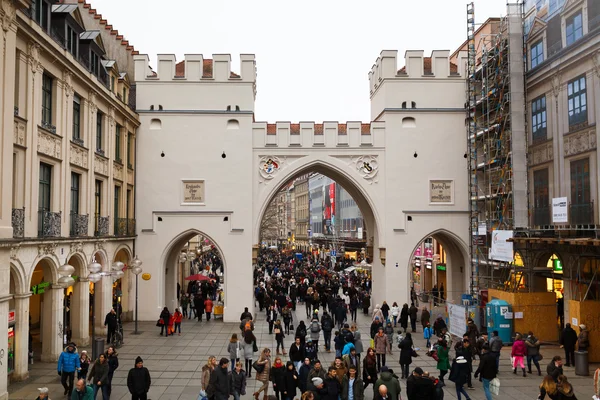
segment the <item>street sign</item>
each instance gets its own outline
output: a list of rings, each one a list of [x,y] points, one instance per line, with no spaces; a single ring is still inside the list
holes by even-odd
[[[336,257],[336,252],[335,250],[331,250],[330,252],[330,256],[332,257]]]

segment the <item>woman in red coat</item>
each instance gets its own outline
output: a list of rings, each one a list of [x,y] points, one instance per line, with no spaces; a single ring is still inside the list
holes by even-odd
[[[180,331],[178,333],[179,337],[181,334],[181,322],[183,318],[183,316],[179,309],[180,308],[177,308],[173,316],[174,322],[174,332]]]
[[[205,312],[206,312],[207,321],[210,321],[210,319],[213,307],[213,303],[211,299],[209,298],[207,298],[204,303]]]

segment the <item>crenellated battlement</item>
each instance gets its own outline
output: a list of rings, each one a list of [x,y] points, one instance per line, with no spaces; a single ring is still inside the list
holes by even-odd
[[[287,122],[278,122],[274,123],[260,122],[253,123],[253,135],[254,147],[346,147],[379,146],[383,145],[385,126],[384,122],[363,123],[355,121],[340,123],[336,121],[327,121],[322,123],[308,122],[293,123]]]
[[[147,54],[134,55],[135,73],[135,81],[177,81],[181,80],[194,81],[200,81],[227,82],[231,81],[242,82],[256,82],[256,69],[255,56],[252,54],[240,54],[240,70],[239,74],[231,71],[231,54],[213,54],[211,58],[204,58],[202,54],[186,54],[183,61],[177,62],[175,55],[171,54],[157,54],[157,71],[153,71],[149,64],[149,58]]]
[[[397,54],[397,50],[383,50],[372,67],[369,73],[370,89],[372,95],[382,83],[386,79],[450,79],[458,77],[465,78],[465,65],[467,58],[467,52],[460,52],[458,56],[458,64],[450,62],[450,50],[433,50],[430,57],[424,57],[424,50],[407,50],[405,53],[405,59],[404,66],[398,69]]]

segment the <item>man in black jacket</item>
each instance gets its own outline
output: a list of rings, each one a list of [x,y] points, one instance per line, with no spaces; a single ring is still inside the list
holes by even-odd
[[[214,391],[214,400],[225,400],[229,398],[230,392],[230,383],[229,379],[228,374],[229,359],[225,358],[221,358],[217,367],[211,373],[209,382],[209,386]]]
[[[127,379],[127,385],[130,392],[132,396],[132,400],[147,400],[147,394],[150,388],[151,382],[151,378],[148,369],[143,366],[143,362],[142,358],[138,356],[135,361],[135,367],[130,370]]]
[[[496,358],[490,351],[490,348],[488,344],[484,344],[482,349],[483,353],[478,368],[475,372],[474,377],[477,378],[481,373],[481,379],[483,383],[483,387],[485,395],[487,400],[492,400],[492,395],[490,391],[490,381],[494,379],[497,373]]]
[[[317,389],[320,399],[325,400],[338,400],[341,393],[341,385],[337,377],[336,368],[332,366],[328,368],[328,373],[323,383],[323,386]]]
[[[330,352],[331,342],[331,333],[333,329],[334,324],[332,319],[330,315],[325,310],[321,320],[321,325],[325,342],[324,346],[327,352]]]
[[[104,326],[108,328],[107,335],[107,344],[110,344],[112,338],[116,331],[117,327],[117,315],[114,309],[111,309],[109,313],[105,316]]]
[[[301,339],[298,337],[295,338],[295,343],[292,344],[289,350],[290,361],[292,361],[298,373],[299,373],[300,367],[305,357],[305,350],[304,346],[301,342]]]
[[[565,328],[562,332],[560,339],[560,343],[561,347],[564,347],[566,363],[567,368],[571,365],[571,361],[574,365],[574,352],[578,337],[576,331],[572,328],[570,323],[567,323]]]
[[[558,379],[558,376],[563,375],[563,373],[562,360],[560,356],[554,356],[553,358],[547,367],[547,374],[551,376],[554,380],[556,383]]]
[[[435,386],[432,380],[426,377],[423,377],[423,371],[421,367],[416,367],[411,376],[407,380],[407,386],[406,390],[407,392],[408,400],[435,400],[436,398]]]

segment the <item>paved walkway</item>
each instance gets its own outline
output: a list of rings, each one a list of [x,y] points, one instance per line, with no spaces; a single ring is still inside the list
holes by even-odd
[[[125,344],[119,351],[120,368],[115,372],[111,400],[130,399],[126,384],[126,379],[129,369],[133,367],[135,358],[141,356],[152,377],[152,387],[148,397],[153,400],[196,400],[200,389],[201,369],[206,362],[209,355],[228,358],[227,345],[232,333],[239,333],[239,324],[226,324],[220,321],[200,322],[184,319],[181,336],[163,337],[159,335],[159,329],[150,322],[140,323],[139,329],[142,333],[137,336],[133,336],[133,324],[125,324]],[[54,400],[62,399],[63,390],[56,372],[56,365],[48,363],[36,363],[30,367],[30,378],[26,381],[9,386],[9,399],[35,399],[37,395],[37,388],[44,386],[50,388],[50,398]],[[495,397],[504,400],[529,400],[537,398],[538,388],[542,378],[535,375],[529,375],[525,378],[519,375],[513,375],[510,366],[510,348],[503,349],[499,377],[501,381],[500,396]],[[565,373],[569,378],[575,389],[576,396],[580,399],[590,399],[593,393],[592,377],[576,377],[573,368],[565,368]],[[276,346],[274,335],[269,335],[264,313],[260,313],[256,319],[255,333],[259,348],[268,347],[274,350]],[[424,355],[424,351],[420,351],[421,356],[415,359],[410,369],[419,366],[432,373],[437,373],[434,360]],[[366,350],[370,342],[369,331],[370,319],[359,312],[358,323]],[[545,347],[541,349],[545,358],[542,367],[544,371],[547,364],[553,355],[563,353],[558,347],[550,348]],[[400,373],[398,348],[394,348],[394,356],[388,356],[387,365],[397,373]],[[481,400],[485,399],[480,383],[474,379],[476,390],[468,392],[473,400]],[[320,346],[319,356],[325,365],[331,364],[335,357],[335,352],[325,353]],[[250,399],[254,390],[261,386],[255,381],[254,376],[248,381],[246,399]],[[445,399],[456,399],[456,394],[453,384],[447,380]],[[419,325],[419,332],[413,336],[417,347],[424,348],[425,342],[422,338],[422,331]],[[304,307],[299,305],[296,317],[306,321]],[[366,399],[373,399],[372,385],[366,389]],[[287,337],[284,341],[288,349],[292,342],[292,337]],[[405,381],[401,381],[402,395],[405,400]],[[590,369],[591,375],[597,366]],[[298,325],[296,320],[294,326]]]

